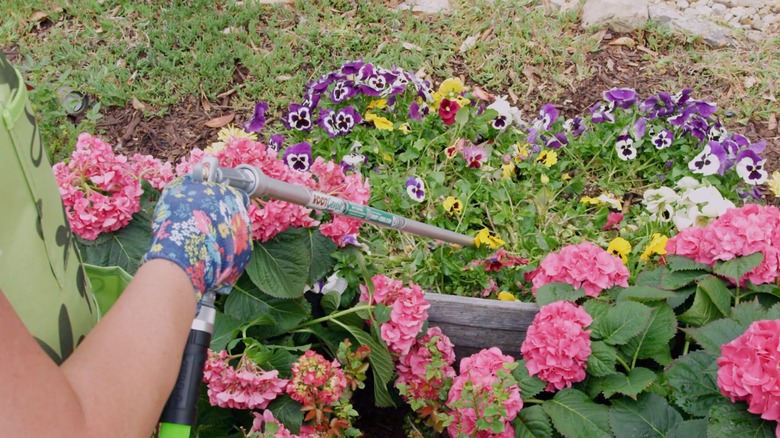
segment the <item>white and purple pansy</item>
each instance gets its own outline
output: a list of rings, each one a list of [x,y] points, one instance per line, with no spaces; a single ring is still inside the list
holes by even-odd
[[[647,119],[654,119],[660,117],[667,117],[674,113],[675,107],[671,97],[668,93],[660,92],[658,94],[651,96],[647,99],[639,103],[639,109]]]
[[[301,172],[305,172],[309,170],[312,162],[312,146],[307,142],[302,142],[290,147],[285,150],[283,157],[284,163],[291,169]]]
[[[318,93],[312,90],[308,90],[305,94],[301,105],[307,107],[311,110],[317,107],[320,99],[321,93]]]
[[[327,89],[336,77],[336,73],[333,72],[320,76],[317,80],[310,83],[306,86],[307,93],[315,94],[320,95],[327,90]],[[312,108],[317,105],[313,105]]]
[[[331,100],[335,103],[339,103],[343,102],[357,94],[357,90],[355,86],[352,82],[345,80],[336,81],[330,93]]]
[[[727,131],[719,119],[714,123],[708,126],[707,136],[708,140],[720,142],[727,138],[728,133]]]
[[[628,88],[614,88],[604,92],[603,95],[604,100],[608,102],[614,102],[616,106],[625,109],[627,109],[634,105],[637,101],[637,94],[635,90]]]
[[[486,109],[493,110],[499,114],[491,121],[491,125],[494,129],[503,130],[510,126],[513,120],[512,115],[512,110],[511,106],[505,97],[499,97],[492,103],[486,107]]]
[[[693,90],[688,88],[687,88],[675,93],[672,97],[673,104],[679,107],[683,106],[687,104],[689,100]]]
[[[553,136],[546,140],[546,147],[554,149],[560,148],[569,144],[569,141],[565,134],[561,133],[557,133],[553,135]]]
[[[270,137],[267,143],[267,148],[274,151],[276,153],[281,150],[284,140],[284,135],[280,134],[275,134]]]
[[[417,101],[413,101],[410,105],[408,115],[410,119],[418,121],[424,120],[422,119],[429,114],[429,107],[426,105],[420,105]]]
[[[547,102],[540,110],[537,119],[532,126],[538,130],[542,129],[545,130],[549,130],[553,123],[557,120],[559,113],[553,104]]]
[[[406,191],[410,198],[416,202],[422,202],[425,198],[425,190],[423,181],[417,177],[409,177],[405,183]]]
[[[674,135],[671,130],[666,129],[659,132],[651,137],[651,143],[659,150],[667,148],[671,146],[674,141]]]
[[[268,109],[268,103],[264,101],[256,101],[254,112],[252,118],[243,125],[244,131],[248,133],[257,133],[261,131],[264,127],[266,122],[265,113]]]
[[[591,118],[592,123],[613,123],[615,120],[614,109],[615,111],[616,106],[615,102],[603,102],[603,101],[595,104],[590,108]]]
[[[768,178],[768,173],[765,168],[766,159],[762,159],[759,155],[751,150],[745,150],[738,155],[736,167],[737,173],[747,184],[755,186],[765,183]]]
[[[619,158],[624,161],[633,160],[637,155],[637,151],[633,145],[634,141],[630,134],[620,134],[616,139],[615,148],[617,152]]]
[[[638,141],[643,138],[646,132],[646,119],[639,117],[632,126],[630,132],[634,139]]]
[[[466,162],[468,167],[475,168],[480,168],[488,159],[486,151],[484,147],[475,145],[471,145],[463,148],[461,152],[463,157]]]
[[[702,151],[688,163],[689,170],[694,174],[711,175],[718,173],[721,167],[721,163],[726,159],[726,151],[720,143],[716,142],[709,142],[704,146]]]
[[[312,113],[309,107],[298,104],[291,104],[288,112],[283,122],[287,129],[292,129],[300,131],[309,131],[313,125]]]
[[[366,63],[359,61],[354,61],[352,62],[344,63],[341,68],[341,73],[346,76],[352,76],[357,75]]]
[[[329,137],[334,138],[338,136],[339,132],[335,125],[335,111],[330,108],[322,109],[319,114],[318,121],[319,125],[324,129]]]
[[[690,133],[695,137],[700,140],[704,140],[707,138],[707,134],[709,130],[709,126],[708,122],[706,118],[698,114],[693,114],[689,119],[683,126],[683,130]]]
[[[348,106],[338,110],[334,118],[333,123],[334,127],[340,135],[345,135],[351,132],[356,125],[362,122],[362,117],[357,113],[353,107]]]
[[[368,161],[366,156],[362,154],[356,153],[351,153],[344,156],[341,161],[340,164],[344,172],[355,169],[356,167],[367,163]]]
[[[579,136],[583,134],[586,128],[583,117],[577,116],[573,117],[575,118],[568,119],[564,122],[563,127],[565,130],[575,136]]]

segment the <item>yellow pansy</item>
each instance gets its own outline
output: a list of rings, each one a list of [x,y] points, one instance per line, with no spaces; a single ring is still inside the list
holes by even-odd
[[[393,123],[387,119],[369,112],[366,112],[364,119],[367,121],[372,122],[377,129],[384,130],[393,131]]]
[[[589,204],[594,205],[600,205],[603,203],[598,198],[594,198],[589,196],[583,196],[580,200],[581,203]]]
[[[767,182],[769,189],[775,197],[780,197],[780,171],[773,171],[771,178]]]
[[[377,100],[373,100],[368,104],[367,109],[375,109],[373,108],[379,109],[383,109],[387,107],[387,103],[386,99],[375,99]]]
[[[229,124],[221,129],[218,133],[217,136],[218,141],[213,143],[204,149],[207,152],[216,153],[224,149],[227,141],[233,138],[247,138],[253,141],[257,141],[257,135],[254,133],[247,133],[242,129],[232,124]]]
[[[384,153],[383,152],[382,157],[385,161],[392,162],[394,161],[394,159],[392,155],[388,153]]]
[[[477,235],[475,239],[475,244],[478,248],[483,245],[487,245],[491,249],[496,249],[506,244],[502,239],[496,234],[490,232],[488,228],[483,228]]]
[[[628,259],[628,255],[631,250],[631,246],[628,241],[621,237],[617,237],[611,241],[607,250],[609,252],[616,256],[620,257],[623,263],[627,265]]]
[[[398,126],[398,128],[402,133],[406,134],[410,133],[412,129],[409,123],[402,123],[402,124]]]
[[[462,214],[463,208],[463,204],[460,200],[453,197],[454,196],[449,196],[444,200],[443,205],[444,209],[450,214],[458,216]]]
[[[437,111],[442,99],[444,99],[455,101],[462,107],[467,105],[471,102],[461,94],[465,91],[465,86],[460,78],[449,78],[444,80],[437,91],[432,94],[434,101],[433,107]]]
[[[510,161],[510,163],[502,165],[502,178],[509,179],[511,179],[514,174],[515,174],[516,167],[513,162],[512,164]]]
[[[540,152],[535,161],[542,164],[549,168],[558,162],[557,157],[557,152],[549,150],[545,150]]]
[[[500,291],[497,297],[499,300],[506,301],[517,301],[516,297],[512,294],[510,292],[504,291]]]
[[[517,161],[521,161],[527,159],[531,152],[530,144],[526,143],[521,145],[520,143],[513,144],[514,150],[514,159]]]
[[[563,179],[561,180],[567,181],[571,179],[572,177],[570,173],[563,173],[561,177]]]
[[[655,254],[661,255],[665,255],[667,253],[665,248],[668,240],[668,237],[659,233],[654,233],[651,238],[650,242],[640,257],[641,260],[647,262],[649,261],[651,256]]]

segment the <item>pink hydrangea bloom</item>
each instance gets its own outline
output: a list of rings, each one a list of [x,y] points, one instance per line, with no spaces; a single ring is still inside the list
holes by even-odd
[[[530,375],[536,375],[547,383],[546,391],[560,390],[586,378],[586,362],[591,353],[590,331],[584,329],[591,324],[592,318],[585,310],[573,303],[565,301],[559,301],[544,305],[535,316],[532,324],[528,329],[521,347],[521,351]]]
[[[66,216],[74,233],[87,240],[94,240],[102,233],[117,231],[125,226],[131,221],[133,214],[140,210],[140,197],[143,192],[139,181],[124,156],[114,154],[110,145],[99,138],[83,133],[79,137],[74,151],[68,163],[57,163],[52,167],[63,202]]]
[[[510,422],[514,419],[523,406],[518,385],[514,384],[507,387],[508,393],[502,405],[507,414],[502,418],[505,426],[503,432],[496,434],[489,431],[476,431],[476,420],[484,417],[485,410],[497,402],[496,392],[501,388],[498,372],[501,368],[506,370],[505,364],[514,362],[514,358],[503,354],[499,348],[493,347],[489,349],[484,349],[477,353],[461,360],[460,373],[454,380],[449,392],[446,405],[451,408],[454,419],[447,429],[450,436],[474,436],[482,438],[493,437],[514,437],[514,430]],[[475,404],[465,403],[464,394],[466,382],[472,382],[469,398],[474,400]]]
[[[238,409],[265,409],[271,401],[284,392],[287,381],[278,377],[278,370],[264,371],[245,356],[241,358],[238,368],[234,368],[227,363],[228,357],[226,352],[216,353],[210,351],[204,370],[204,381],[207,385],[210,404],[218,407]]]
[[[621,260],[595,244],[587,242],[576,245],[570,245],[561,249],[559,253],[549,253],[540,264],[532,280],[534,295],[539,287],[552,282],[560,282],[569,284],[576,288],[583,288],[587,296],[596,297],[602,291],[616,285],[628,288],[629,271]]]
[[[400,281],[392,280],[383,275],[377,275],[371,278],[374,285],[374,294],[370,298],[367,286],[361,285],[361,295],[360,300],[371,304],[380,303],[392,307],[390,321],[380,324],[380,331],[382,338],[387,344],[390,350],[400,355],[406,355],[410,350],[428,317],[428,310],[430,305],[424,297],[424,293],[420,287],[410,282],[410,287],[403,287]]]
[[[429,328],[426,334],[418,339],[408,353],[399,357],[396,369],[398,376],[396,383],[405,385],[410,395],[415,398],[423,400],[437,400],[439,391],[443,388],[444,379],[455,377],[455,371],[452,365],[455,361],[454,346],[446,335],[442,333],[440,328],[435,326]],[[429,369],[435,354],[445,365],[433,371],[437,374],[432,376],[428,375]]]
[[[130,166],[136,176],[147,180],[156,190],[161,190],[174,178],[172,164],[167,162],[164,163],[150,155],[134,154],[130,160]]]
[[[265,430],[264,424],[274,423],[277,427],[277,430],[273,436],[275,438],[298,438],[299,436],[292,433],[280,422],[274,418],[273,413],[269,410],[265,410],[261,413],[253,412],[254,417],[252,426],[250,430],[250,437],[255,436],[251,433],[263,433]],[[269,435],[263,434],[262,436],[271,436]]]
[[[315,175],[316,182],[311,186],[314,190],[352,202],[366,206],[370,196],[370,190],[368,180],[363,178],[360,174],[345,175],[342,167],[332,161],[325,161],[322,157],[317,157],[309,170]],[[331,222],[325,223],[320,226],[320,232],[324,235],[330,237],[339,247],[347,246],[346,236],[353,236],[357,234],[363,221],[342,216],[334,216]]]
[[[754,414],[759,414],[764,420],[779,421],[780,419],[780,364],[780,320],[764,320],[753,322],[745,333],[721,347],[721,356],[718,360],[717,384],[722,394],[733,401],[747,401],[748,411]],[[775,431],[780,433],[780,424]]]
[[[321,355],[312,350],[308,350],[292,366],[292,378],[287,385],[286,392],[295,400],[305,405],[331,405],[339,399],[347,385],[347,381],[338,361],[329,362]]]

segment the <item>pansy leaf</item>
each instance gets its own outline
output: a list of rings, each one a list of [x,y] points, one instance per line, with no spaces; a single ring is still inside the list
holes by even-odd
[[[622,345],[641,331],[649,319],[652,309],[649,307],[640,303],[631,301],[624,301],[609,309],[605,315],[590,325],[591,335],[594,339],[600,339],[611,345]]]
[[[711,266],[706,264],[697,262],[690,258],[672,254],[665,255],[667,265],[672,272],[697,270],[709,272],[712,270]]]
[[[300,431],[300,427],[303,422],[304,414],[301,410],[302,405],[293,399],[288,394],[283,394],[272,401],[267,408],[273,413],[273,417],[285,426],[288,430],[294,434],[298,434]]]
[[[693,420],[685,420],[677,423],[666,433],[666,438],[707,438],[707,421],[704,419],[697,419]]]
[[[651,313],[648,322],[638,335],[633,337],[624,345],[620,347],[621,353],[630,358],[643,359],[653,359],[661,365],[666,365],[672,361],[670,350],[669,342],[675,335],[677,328],[677,322],[675,314],[671,307],[667,304],[663,303],[654,308]]]
[[[554,282],[543,285],[536,290],[536,299],[539,306],[541,306],[558,301],[574,301],[586,295],[583,289],[574,289],[574,287],[566,283]]]
[[[646,389],[657,379],[657,375],[650,369],[641,367],[634,367],[627,375],[620,372],[603,377],[594,379],[596,386],[600,388],[605,398],[609,398],[618,393],[633,398]]]
[[[458,125],[463,126],[468,122],[469,117],[469,113],[468,108],[460,108],[462,109],[458,110],[455,116],[455,120]]]
[[[610,424],[615,437],[620,438],[653,437],[665,437],[667,432],[683,420],[682,415],[672,407],[668,403],[663,397],[652,393],[643,393],[635,400],[626,398],[613,401],[609,414]]]
[[[776,422],[761,419],[760,416],[748,412],[746,404],[742,402],[736,403],[732,403],[722,398],[719,403],[713,405],[709,412],[707,430],[707,436],[714,437],[745,438],[770,438],[775,437]]]
[[[683,330],[698,344],[707,352],[712,355],[717,356],[721,355],[721,346],[735,339],[739,336],[746,330],[747,326],[743,325],[732,319],[725,318],[713,321],[699,328],[688,328]]]
[[[712,405],[723,399],[716,382],[717,366],[716,357],[700,350],[692,352],[674,361],[667,369],[665,374],[672,391],[670,398],[672,402],[688,414],[699,417],[706,416]]]
[[[545,438],[553,436],[553,429],[549,418],[542,407],[538,405],[533,405],[520,410],[516,417],[511,423],[515,431],[515,438]]]
[[[567,437],[589,437],[593,438],[602,437],[607,438],[612,436],[609,420],[609,408],[604,405],[595,403],[584,393],[574,389],[568,388],[560,391],[550,400],[545,401],[542,405],[543,410],[550,418],[556,429],[563,435]]]
[[[533,397],[543,391],[546,386],[546,383],[538,377],[530,375],[527,369],[525,360],[518,360],[518,365],[511,373],[516,380],[523,396],[527,398]]]
[[[587,363],[587,370],[589,375],[596,377],[601,377],[616,373],[615,366],[617,358],[617,352],[615,348],[602,341],[594,341],[591,345],[591,354],[588,358]]]
[[[758,252],[747,256],[739,257],[723,262],[716,262],[714,272],[719,275],[727,277],[736,281],[742,278],[747,273],[759,265],[764,259],[763,253]]]

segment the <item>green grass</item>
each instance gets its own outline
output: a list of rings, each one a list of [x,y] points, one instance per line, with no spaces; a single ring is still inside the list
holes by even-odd
[[[128,106],[134,97],[147,106],[148,116],[160,115],[189,97],[204,97],[212,102],[225,93],[233,94],[232,107],[245,115],[257,100],[269,100],[273,115],[300,96],[305,83],[347,61],[360,58],[386,66],[397,65],[411,71],[423,71],[435,80],[457,74],[486,89],[516,96],[528,108],[537,108],[546,101],[554,102],[563,92],[593,75],[594,66],[587,65],[587,54],[601,48],[594,31],[579,30],[576,14],[551,13],[538,0],[457,2],[449,15],[421,16],[384,7],[383,2],[363,0],[299,0],[293,5],[266,5],[249,0],[245,2],[201,0],[163,2],[120,0],[66,2],[11,0],[0,5],[0,47],[18,46],[23,58],[18,62],[33,90],[30,95],[44,134],[55,158],[66,157],[79,131],[95,131],[101,108],[93,108],[89,117],[76,126],[68,122],[57,100],[57,89],[66,85],[94,97],[101,106]],[[649,73],[676,71],[679,79],[670,88],[713,82],[725,86],[742,83],[746,74],[756,77],[756,85],[725,97],[743,122],[751,116],[766,118],[777,104],[765,97],[778,82],[780,55],[777,40],[764,43],[758,50],[741,48],[712,51],[704,50],[702,45],[650,26],[642,33],[648,48],[663,54],[655,59]],[[474,47],[461,53],[460,46],[470,35],[479,37]],[[249,75],[244,81],[233,80],[238,66]],[[48,20],[37,21],[42,12]]]

